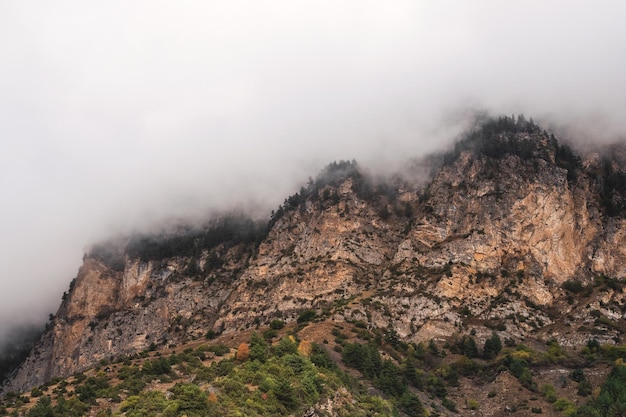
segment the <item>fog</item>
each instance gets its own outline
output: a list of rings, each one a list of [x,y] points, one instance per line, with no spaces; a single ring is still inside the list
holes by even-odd
[[[361,164],[383,170],[400,164],[406,156],[421,156],[448,145],[475,108],[497,114],[521,113],[585,141],[612,141],[626,133],[626,49],[625,2],[613,1],[378,1],[112,1],[105,2],[5,0],[0,3],[0,269],[0,337],[10,325],[45,321],[56,309],[89,244],[115,234],[175,216],[194,216],[209,210],[245,206],[266,214],[331,160],[356,158]]]

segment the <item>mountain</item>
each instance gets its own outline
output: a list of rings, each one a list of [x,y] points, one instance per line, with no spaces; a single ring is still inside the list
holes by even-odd
[[[409,167],[391,178],[376,178],[353,161],[332,162],[314,179],[272,213],[269,225],[235,212],[195,226],[181,225],[159,233],[138,235],[96,245],[85,258],[58,311],[22,366],[5,382],[4,391],[27,391],[54,378],[65,378],[109,361],[146,351],[158,351],[215,337],[236,349],[242,335],[267,329],[271,323],[284,322],[298,339],[325,347],[342,366],[352,367],[379,389],[382,376],[361,363],[363,355],[388,355],[394,368],[407,370],[407,360],[426,361],[414,353],[429,345],[432,357],[465,358],[482,370],[480,376],[442,360],[429,359],[469,380],[451,385],[442,397],[422,379],[411,388],[431,410],[453,414],[459,411],[445,402],[465,398],[464,409],[476,415],[505,415],[516,411],[486,394],[485,387],[495,383],[526,392],[529,399],[540,391],[539,380],[552,387],[574,369],[593,365],[579,351],[584,348],[605,358],[588,376],[598,389],[609,372],[609,361],[624,354],[618,348],[624,331],[626,258],[626,174],[622,148],[578,155],[569,147],[521,116],[486,120],[466,134],[448,153],[432,156],[426,165],[430,173],[424,177],[424,164]],[[541,407],[514,407],[520,413],[547,412],[549,401]],[[469,401],[482,395],[490,408]],[[446,376],[433,371],[432,376],[446,381]],[[367,351],[375,339],[377,352]],[[573,413],[573,402],[562,410]],[[349,337],[341,331],[354,330]]]

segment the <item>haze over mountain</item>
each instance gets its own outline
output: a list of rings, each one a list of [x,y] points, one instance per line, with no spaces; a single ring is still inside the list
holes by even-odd
[[[581,141],[613,141],[625,134],[626,70],[623,54],[626,30],[622,22],[626,6],[619,2],[591,3],[570,1],[504,3],[493,1],[465,2],[327,2],[176,2],[152,1],[89,3],[74,1],[3,1],[0,5],[0,171],[2,194],[0,278],[0,338],[10,325],[42,321],[55,310],[88,244],[133,228],[145,228],[157,221],[238,206],[253,207],[264,216],[329,161],[354,158],[367,168],[385,170],[408,156],[417,157],[449,145],[475,108],[501,114],[524,113]]]
[[[524,116],[483,118],[446,152],[430,156],[423,165],[399,166],[400,175],[383,178],[351,161],[332,162],[272,212],[269,221],[233,211],[196,225],[143,232],[99,243],[89,250],[56,311],[32,349],[15,346],[12,356],[0,359],[0,416],[221,416],[235,413],[252,416],[442,416],[471,415],[490,417],[545,415],[551,417],[622,417],[626,409],[626,320],[626,145],[614,145],[609,152],[582,155]]]

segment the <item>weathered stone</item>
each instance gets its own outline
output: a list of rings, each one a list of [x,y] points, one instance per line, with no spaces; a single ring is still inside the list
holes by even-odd
[[[567,279],[590,284],[598,274],[620,279],[626,276],[626,221],[604,217],[590,178],[581,173],[576,183],[568,180],[566,171],[555,164],[554,150],[546,144],[545,157],[526,160],[510,155],[496,161],[466,150],[453,162],[440,168],[430,182],[402,180],[395,200],[383,194],[364,199],[355,190],[352,178],[323,188],[296,209],[285,212],[256,249],[246,245],[223,250],[223,265],[216,269],[205,268],[198,276],[186,276],[190,258],[172,258],[150,263],[128,258],[123,271],[117,271],[92,258],[86,258],[73,287],[43,338],[6,388],[19,391],[41,384],[53,376],[66,376],[90,367],[99,360],[138,352],[154,344],[175,343],[203,335],[208,330],[231,332],[267,323],[275,317],[293,322],[301,311],[311,308],[340,320],[360,320],[371,328],[394,329],[401,338],[414,342],[446,338],[467,328],[469,319],[480,335],[488,337],[494,327],[505,337],[523,338],[543,330],[566,346],[585,343],[587,335],[555,325],[569,320],[594,325],[589,312],[594,309],[613,321],[624,319],[624,295],[622,290],[605,292],[586,309],[560,288]],[[208,253],[195,260],[204,269]],[[608,341],[612,336],[610,328],[603,337]],[[401,213],[409,204],[410,217]]]

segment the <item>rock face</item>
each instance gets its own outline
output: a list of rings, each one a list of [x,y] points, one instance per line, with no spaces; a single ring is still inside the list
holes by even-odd
[[[97,256],[87,256],[70,291],[37,347],[4,389],[25,390],[55,376],[68,376],[105,359],[203,336],[207,331],[232,332],[267,323],[276,317],[291,322],[306,308],[334,320],[361,320],[371,327],[394,330],[404,340],[420,341],[474,329],[479,342],[496,329],[504,338],[555,337],[564,345],[584,344],[590,333],[607,342],[618,335],[626,307],[622,280],[626,275],[626,225],[622,216],[608,215],[604,200],[607,178],[598,161],[583,164],[573,153],[532,125],[490,132],[486,129],[459,143],[437,166],[429,182],[396,179],[378,183],[362,173],[354,163],[331,164],[309,187],[289,198],[272,218],[271,226],[260,242],[233,242],[210,245],[194,254],[176,253],[160,258],[143,259],[127,249],[119,266]],[[598,316],[608,319],[598,324]]]

